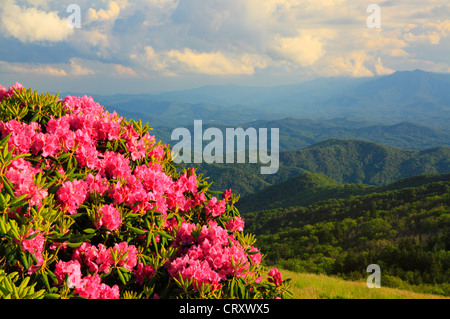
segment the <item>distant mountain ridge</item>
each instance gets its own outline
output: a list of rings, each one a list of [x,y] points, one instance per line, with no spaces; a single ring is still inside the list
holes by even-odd
[[[338,199],[347,198],[351,196],[364,195],[389,191],[410,187],[417,187],[431,183],[445,181],[450,181],[450,173],[420,175],[404,178],[384,186],[377,186],[362,184],[341,184],[336,182],[322,174],[307,173],[292,178],[278,184],[272,185],[260,191],[242,197],[236,205],[239,210],[242,214],[278,208],[285,208],[299,206],[308,206],[317,202],[332,199]]]
[[[385,125],[391,125],[405,121],[435,128],[450,133],[450,74],[415,71],[399,71],[387,76],[366,78],[323,78],[296,84],[271,87],[257,87],[232,85],[218,86],[207,86],[189,90],[167,92],[158,94],[142,94],[134,95],[120,94],[109,96],[94,96],[97,101],[109,109],[118,108],[126,111],[138,113],[149,119],[152,127],[166,126],[175,127],[192,123],[194,119],[202,119],[205,123],[230,124],[237,125],[256,120],[292,118],[327,119],[346,117],[361,121],[369,121]]]
[[[444,74],[427,72],[420,70],[396,72],[387,76],[371,80],[317,105],[319,109],[327,110],[330,114],[340,113],[344,116],[353,116],[354,118],[367,119],[369,113],[372,120],[387,123],[392,123],[396,121],[408,121],[444,129],[449,131],[450,103],[450,74]]]
[[[243,196],[253,193],[271,185],[277,184],[308,172],[322,174],[339,183],[355,184],[360,183],[378,186],[386,185],[400,179],[416,175],[446,173],[450,173],[450,147],[440,147],[423,150],[403,150],[376,143],[357,140],[337,139],[330,139],[300,150],[281,152],[279,169],[277,173],[272,175],[260,175],[260,164],[185,164],[198,168],[198,171],[214,180],[213,189],[223,189],[232,188],[234,192]]]
[[[340,118],[329,120],[317,120],[286,118],[277,120],[260,120],[247,123],[231,125],[227,125],[208,123],[203,123],[204,128],[213,127],[220,129],[225,137],[226,127],[241,127],[245,129],[250,128],[279,128],[280,142],[280,151],[289,151],[301,149],[331,138],[350,139],[356,139],[383,144],[389,146],[402,149],[417,150],[431,148],[441,146],[450,146],[450,133],[408,122],[404,122],[391,125],[384,125],[361,121],[356,121],[346,118]],[[178,141],[172,141],[171,138],[172,131],[176,128],[168,126],[155,127],[153,133],[158,139],[162,140],[165,144],[175,145]],[[132,118],[137,120],[142,119],[145,123],[146,115],[119,110],[119,114],[125,114],[127,118]],[[183,127],[186,127],[193,135],[193,122]],[[166,123],[170,123],[169,119]]]
[[[377,189],[377,187],[363,184],[341,184],[322,174],[306,172],[298,176],[289,179],[278,184],[272,185],[259,191],[243,197],[239,200],[236,206],[242,214],[264,210],[268,210],[278,208],[285,208],[295,206],[306,206],[319,201],[334,198],[345,198],[349,196],[366,194]]]

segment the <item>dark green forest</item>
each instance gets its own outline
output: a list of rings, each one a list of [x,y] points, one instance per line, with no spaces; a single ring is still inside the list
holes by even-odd
[[[351,196],[347,198],[323,200],[310,205],[268,210],[244,214],[247,232],[256,234],[258,247],[266,254],[266,262],[294,271],[320,273],[356,280],[367,278],[366,267],[371,264],[378,264],[381,268],[382,285],[450,296],[450,181],[447,174],[433,177],[444,181],[430,182],[431,176],[411,178],[386,186],[385,190],[377,189],[370,194]]]
[[[239,194],[243,197],[261,190],[271,185],[275,185],[308,172],[322,174],[336,182],[344,184],[357,184],[361,183],[370,185],[381,186],[394,182],[400,179],[417,175],[445,173],[450,172],[450,147],[439,147],[423,150],[404,150],[366,141],[343,139],[330,139],[303,149],[295,151],[280,152],[279,157],[280,163],[278,173],[271,175],[262,175],[259,170],[263,164],[236,163],[212,164],[205,163],[199,164],[184,164],[188,167],[195,167],[201,173],[209,177],[213,184],[213,189],[232,189],[234,193]]]

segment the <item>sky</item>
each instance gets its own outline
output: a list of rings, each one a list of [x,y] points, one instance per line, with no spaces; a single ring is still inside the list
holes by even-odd
[[[449,73],[450,69],[450,1],[444,0],[227,0],[0,0],[0,84],[7,87],[17,82],[40,91],[76,92],[88,94],[147,93],[185,89],[209,85],[231,84],[269,86],[300,82],[321,77],[343,76],[352,77],[373,77],[391,74],[396,71],[420,69],[427,71]]]

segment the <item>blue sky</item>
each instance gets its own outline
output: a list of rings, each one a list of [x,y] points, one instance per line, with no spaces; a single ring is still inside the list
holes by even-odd
[[[8,87],[16,81],[40,91],[54,91],[104,94],[123,93],[150,93],[189,88],[212,84],[274,85],[299,82],[319,77],[338,76],[360,77],[386,75],[398,70],[421,70],[450,73],[450,2],[446,0],[400,0],[396,1],[324,0],[101,0],[1,0],[0,15],[0,84]],[[380,18],[381,28],[368,28],[366,19],[374,12],[366,12],[369,4],[377,4],[381,10]],[[67,20],[73,12],[66,12],[71,3],[80,7],[80,29],[67,26]]]

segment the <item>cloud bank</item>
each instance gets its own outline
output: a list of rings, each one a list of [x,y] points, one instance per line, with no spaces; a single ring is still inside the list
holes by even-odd
[[[226,0],[106,0],[96,1],[78,0],[81,11],[81,29],[68,28],[66,21],[69,15],[66,10],[73,0],[7,0],[0,10],[0,38],[10,49],[0,49],[0,74],[19,74],[41,72],[48,77],[98,77],[138,79],[153,79],[168,78],[189,81],[190,77],[203,76],[211,79],[258,78],[287,77],[295,79],[329,76],[372,76],[389,74],[396,70],[422,68],[430,71],[445,72],[450,71],[450,58],[447,53],[450,48],[450,2],[437,0],[426,2],[416,0],[380,1],[381,15],[381,29],[372,29],[367,26],[369,1],[331,0]],[[42,58],[42,51],[59,58],[52,63]]]

